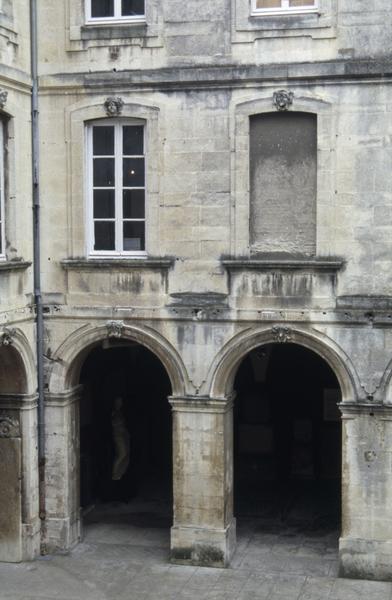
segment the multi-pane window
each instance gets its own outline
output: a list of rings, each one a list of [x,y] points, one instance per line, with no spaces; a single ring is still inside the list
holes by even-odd
[[[0,121],[0,259],[5,259],[5,226],[4,222],[5,200],[5,188],[4,165],[4,123]]]
[[[88,207],[90,227],[89,254],[114,255],[145,254],[145,166],[144,143],[144,125],[139,123],[106,122],[94,123],[88,127],[88,154],[89,172]]]
[[[301,12],[312,11],[317,8],[317,0],[252,0],[252,8],[254,14],[258,14],[286,12]]]
[[[86,0],[86,11],[87,21],[125,20],[143,20],[145,7],[144,4],[144,0]]]

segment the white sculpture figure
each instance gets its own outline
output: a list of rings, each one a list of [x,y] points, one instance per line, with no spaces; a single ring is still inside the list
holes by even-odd
[[[115,453],[115,455],[112,470],[112,480],[120,480],[127,470],[130,460],[130,436],[126,426],[126,422],[123,410],[123,401],[121,397],[116,397],[114,403],[111,420],[112,420],[112,431]]]

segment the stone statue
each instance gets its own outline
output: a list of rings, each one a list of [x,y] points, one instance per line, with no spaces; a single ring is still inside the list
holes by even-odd
[[[128,468],[130,460],[130,436],[126,424],[125,417],[123,411],[123,401],[121,397],[115,397],[111,418],[112,424],[112,432],[115,454],[112,469],[112,480],[120,480],[126,472]]]

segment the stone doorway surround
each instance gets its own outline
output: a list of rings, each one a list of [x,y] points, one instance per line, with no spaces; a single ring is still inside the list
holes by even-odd
[[[46,482],[45,486],[46,508],[45,526],[43,532],[43,543],[46,552],[66,551],[82,539],[82,526],[80,504],[80,444],[79,403],[84,389],[79,383],[81,368],[90,351],[107,340],[136,342],[148,349],[159,359],[166,370],[174,393],[183,395],[186,378],[185,369],[177,353],[162,336],[149,328],[125,325],[123,321],[107,321],[104,325],[83,327],[72,334],[58,349],[52,363],[53,367],[49,375],[49,390],[46,394]]]
[[[225,465],[225,498],[221,505],[226,511],[221,510],[221,525],[231,523],[231,532],[223,552],[225,559],[222,564],[227,564],[234,551],[235,529],[235,520],[232,513],[233,452],[232,421],[233,383],[240,362],[251,350],[263,345],[273,343],[295,343],[313,351],[326,361],[337,377],[342,395],[341,409],[342,417],[342,527],[339,542],[339,571],[341,576],[369,579],[392,579],[392,484],[390,466],[390,449],[392,445],[392,407],[378,400],[370,402],[361,386],[350,359],[335,342],[320,332],[294,327],[289,324],[250,329],[235,336],[219,353],[211,369],[210,387],[211,393],[210,402],[227,406],[226,416],[220,425],[226,425],[222,433],[225,443],[220,453],[221,463]],[[219,441],[216,445],[216,451],[220,449]]]

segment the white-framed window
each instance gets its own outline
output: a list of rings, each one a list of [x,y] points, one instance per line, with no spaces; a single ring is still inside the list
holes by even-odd
[[[87,125],[87,206],[88,228],[88,255],[93,256],[146,256],[145,230],[145,126],[142,120],[111,120],[95,121]]]
[[[5,260],[5,154],[4,150],[5,146],[5,129],[4,122],[0,120],[0,260]]]
[[[145,0],[86,0],[86,23],[125,22],[139,22],[145,20]]]
[[[252,15],[270,15],[315,12],[318,7],[318,0],[252,0]]]

